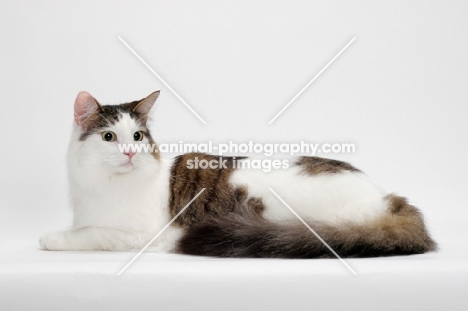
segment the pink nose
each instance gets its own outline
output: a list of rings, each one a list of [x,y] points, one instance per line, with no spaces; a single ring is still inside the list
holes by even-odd
[[[124,152],[124,154],[128,156],[130,160],[135,154],[135,152],[130,151],[128,152]]]

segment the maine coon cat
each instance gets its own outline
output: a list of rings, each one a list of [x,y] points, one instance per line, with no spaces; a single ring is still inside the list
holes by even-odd
[[[79,92],[74,105],[74,124],[67,157],[70,199],[73,210],[73,229],[46,234],[40,240],[41,248],[47,250],[119,250],[142,249],[202,188],[206,189],[172,224],[151,246],[152,251],[175,252],[187,254],[228,257],[272,257],[297,258],[333,257],[332,253],[268,190],[272,187],[341,257],[361,257],[424,253],[436,249],[436,245],[427,232],[423,218],[418,209],[407,203],[406,199],[384,191],[359,170],[344,162],[316,157],[296,157],[287,169],[277,169],[267,173],[257,169],[234,168],[232,157],[223,157],[228,166],[224,168],[190,169],[187,164],[196,158],[211,160],[219,157],[200,153],[183,154],[173,159],[162,159],[157,152],[149,153],[121,152],[117,145],[125,143],[155,144],[147,125],[149,112],[159,95],[158,91],[141,100],[119,105],[101,105],[88,92]]]

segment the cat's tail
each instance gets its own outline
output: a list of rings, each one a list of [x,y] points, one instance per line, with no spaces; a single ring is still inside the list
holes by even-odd
[[[299,222],[284,224],[270,222],[255,214],[249,213],[233,214],[227,216],[207,219],[187,229],[177,246],[177,252],[186,254],[221,257],[266,257],[289,258],[305,258],[334,257],[333,253],[305,226]],[[341,257],[368,257],[413,254],[418,254],[438,249],[437,245],[431,238],[426,229],[423,218],[417,208],[408,204],[405,198],[389,195],[384,198],[389,202],[387,212],[379,219],[370,223],[364,224],[343,223],[339,225],[333,225],[322,222],[308,222],[311,228]]]

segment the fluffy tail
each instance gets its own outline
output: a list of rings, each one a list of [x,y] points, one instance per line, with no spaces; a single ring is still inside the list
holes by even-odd
[[[211,218],[191,226],[180,240],[177,247],[178,252],[186,254],[222,257],[265,257],[288,258],[325,258],[334,256],[322,242],[300,222],[287,224],[279,224],[270,222],[255,214],[233,214],[223,217]],[[310,222],[309,224],[320,237],[337,253],[342,257],[368,257],[415,254],[436,250],[436,244],[429,235],[425,227],[423,217],[415,207],[408,204],[405,198],[390,195],[385,198],[389,203],[388,212],[381,218],[371,223],[363,224],[344,223],[339,225],[332,225],[321,222]]]

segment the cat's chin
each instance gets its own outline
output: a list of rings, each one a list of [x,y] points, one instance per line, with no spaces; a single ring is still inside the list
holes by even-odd
[[[121,165],[115,168],[115,172],[119,174],[124,174],[132,171],[136,168],[132,163],[128,162],[128,163]]]

